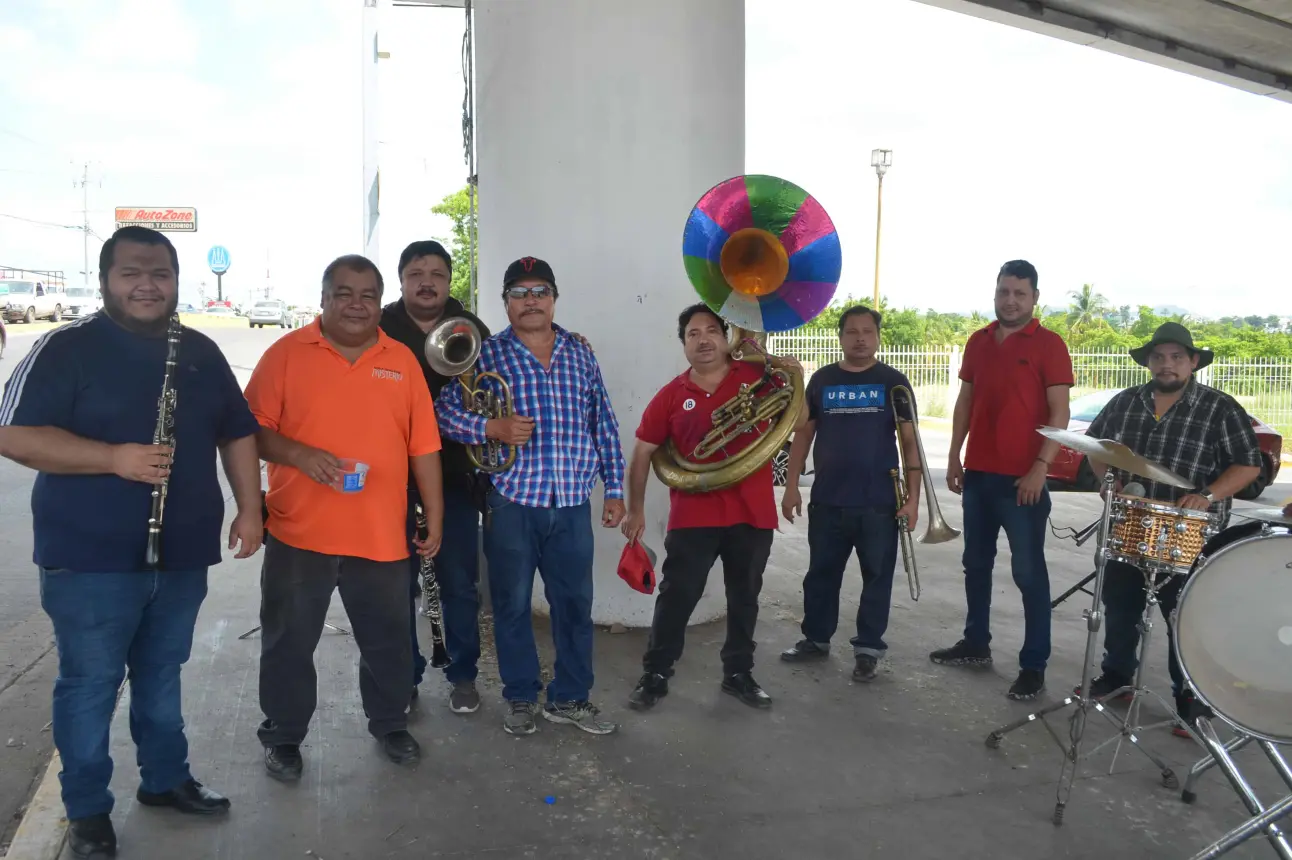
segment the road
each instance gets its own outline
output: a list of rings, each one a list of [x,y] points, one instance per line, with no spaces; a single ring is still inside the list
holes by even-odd
[[[33,473],[8,461],[0,460],[0,856],[17,826],[18,818],[43,774],[52,751],[52,737],[47,727],[50,717],[50,694],[57,669],[51,628],[40,607],[38,581],[31,562],[30,495]],[[264,349],[284,332],[277,329],[252,329],[232,321],[205,329],[221,347],[244,386]],[[0,385],[6,382],[15,367],[30,350],[40,332],[11,326],[9,346],[0,362]],[[943,428],[931,424],[922,434],[936,481],[943,480],[949,436]],[[1282,480],[1255,503],[1238,503],[1238,507],[1271,507],[1292,495],[1292,469],[1287,469]]]

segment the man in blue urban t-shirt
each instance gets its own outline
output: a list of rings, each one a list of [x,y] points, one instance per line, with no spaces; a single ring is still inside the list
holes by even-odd
[[[220,561],[225,499],[215,470],[218,450],[239,510],[227,537],[230,550],[240,541],[239,559],[255,553],[262,541],[259,464],[255,438],[258,426],[223,355],[208,336],[183,328],[171,377],[175,392],[173,448],[153,445],[168,349],[167,330],[178,301],[176,250],[163,234],[140,227],[123,227],[102,246],[99,264],[104,311],[45,333],[13,371],[0,402],[0,455],[38,471],[32,494],[34,561],[39,569],[42,606],[52,621],[60,661],[53,699],[53,735],[62,763],[62,797],[70,824],[68,842],[74,856],[115,855],[109,730],[118,690],[128,671],[131,685],[130,722],[140,773],[139,803],[207,815],[226,812],[230,801],[192,779],[181,707],[180,667],[189,657],[197,615],[207,591],[207,568]],[[149,570],[145,560],[153,488],[165,481],[166,491],[158,568]]]
[[[801,662],[825,658],[838,623],[840,590],[845,567],[855,549],[864,584],[856,619],[856,636],[851,641],[855,658],[854,681],[871,681],[877,676],[877,663],[887,650],[883,637],[887,628],[898,548],[898,518],[905,516],[912,531],[918,516],[922,468],[912,423],[900,424],[909,469],[906,475],[907,502],[899,511],[892,472],[899,464],[893,390],[897,385],[913,391],[903,373],[875,359],[880,342],[881,314],[864,306],[846,308],[839,320],[839,338],[844,357],[839,363],[818,369],[807,386],[808,423],[794,437],[781,513],[791,522],[802,509],[798,481],[813,443],[815,473],[808,510],[810,563],[804,579],[803,639],[780,655],[784,661]],[[903,418],[909,417],[916,407],[901,393],[896,406]]]

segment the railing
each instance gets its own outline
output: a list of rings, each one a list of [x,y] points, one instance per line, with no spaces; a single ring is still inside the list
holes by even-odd
[[[1231,394],[1255,417],[1273,427],[1286,437],[1292,437],[1292,361],[1271,359],[1220,359],[1198,373],[1199,381]],[[962,350],[957,346],[902,346],[882,348],[879,358],[903,372],[910,380],[923,414],[932,417],[949,417],[958,393]],[[1148,372],[1123,353],[1073,353],[1074,397],[1102,390],[1126,388],[1147,381]],[[768,347],[773,353],[795,355],[810,376],[817,368],[842,360],[842,353],[836,336],[830,333],[792,332],[769,336]]]

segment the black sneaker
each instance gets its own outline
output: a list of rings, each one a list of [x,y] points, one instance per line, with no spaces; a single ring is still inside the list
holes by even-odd
[[[877,664],[878,660],[875,656],[867,654],[856,655],[855,662],[855,666],[852,675],[852,680],[860,682],[869,682],[874,680],[877,676]]]
[[[787,662],[803,662],[824,660],[828,655],[828,649],[822,647],[811,640],[803,639],[791,647],[781,652],[780,658]]]
[[[657,673],[645,672],[628,698],[630,707],[636,710],[645,710],[651,708],[668,693],[668,680],[662,675]]]
[[[265,747],[265,766],[269,775],[277,780],[285,782],[294,782],[301,779],[303,766],[303,760],[298,745],[284,744]]]
[[[1201,702],[1189,691],[1184,694],[1175,697],[1175,701],[1178,720],[1172,730],[1174,735],[1188,739],[1192,737],[1189,732],[1182,723],[1187,723],[1196,730],[1197,719],[1201,717],[1212,719],[1215,715],[1213,711]]]
[[[769,708],[772,703],[771,697],[765,693],[749,672],[744,672],[725,676],[720,687],[725,692],[736,697],[746,704],[758,708]]]
[[[991,665],[992,661],[990,646],[972,646],[962,639],[950,648],[936,650],[930,654],[930,661],[942,665],[983,667]]]
[[[69,821],[67,841],[73,855],[77,858],[115,857],[117,850],[117,840],[109,814],[103,813]]]
[[[1104,672],[1090,683],[1090,697],[1101,702],[1118,689],[1131,686],[1131,680],[1118,673]],[[1128,692],[1123,692],[1115,698],[1120,701],[1128,701],[1132,695]],[[1080,685],[1074,687],[1073,693],[1080,695],[1081,691]]]
[[[1008,699],[1019,701],[1027,701],[1035,698],[1045,689],[1044,672],[1040,670],[1028,669],[1022,669],[1007,694]]]

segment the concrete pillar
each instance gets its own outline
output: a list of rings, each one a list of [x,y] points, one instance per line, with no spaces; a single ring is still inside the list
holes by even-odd
[[[677,313],[698,299],[682,268],[681,244],[686,218],[703,193],[716,183],[744,172],[744,0],[542,0],[475,0],[476,106],[479,186],[480,314],[495,332],[507,324],[499,293],[506,264],[528,254],[551,263],[561,290],[556,322],[588,337],[603,368],[628,457],[641,414],[651,395],[686,366],[676,334]],[[600,527],[601,488],[593,492],[596,544],[594,621],[647,627],[655,598],[632,591],[615,574],[623,535]],[[662,558],[669,496],[653,475],[648,489],[646,541]],[[714,620],[725,612],[721,572],[714,575],[692,623]]]

